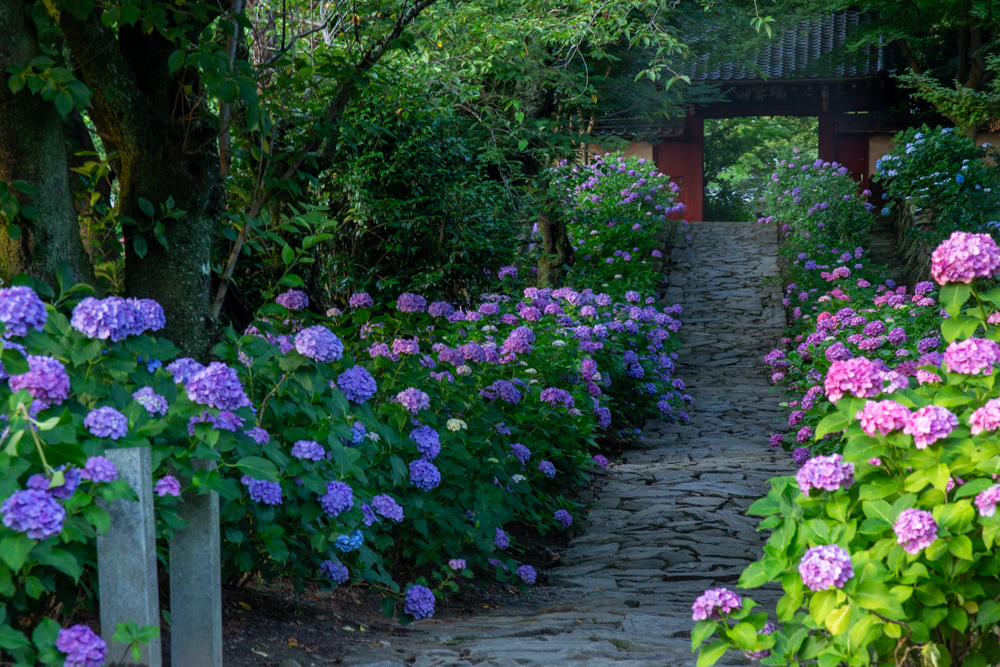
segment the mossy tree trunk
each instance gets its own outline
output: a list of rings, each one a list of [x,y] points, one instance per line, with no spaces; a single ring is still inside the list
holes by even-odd
[[[82,241],[70,192],[68,166],[61,118],[53,103],[45,101],[25,88],[15,94],[9,89],[6,72],[0,82],[0,181],[8,183],[22,179],[38,192],[17,194],[20,205],[34,209],[33,220],[20,215],[15,222],[20,231],[9,229],[0,230],[0,270],[7,279],[23,272],[54,285],[53,273],[60,264],[68,265],[75,281],[94,283],[93,271]],[[35,27],[27,13],[28,3],[21,0],[6,0],[0,3],[0,72],[5,72],[11,65],[24,67],[41,54]]]
[[[572,266],[575,260],[575,254],[568,237],[567,226],[555,202],[547,199],[545,211],[538,216],[538,226],[542,239],[542,253],[539,259],[537,281],[538,287],[553,287],[561,285],[565,277],[565,266]]]

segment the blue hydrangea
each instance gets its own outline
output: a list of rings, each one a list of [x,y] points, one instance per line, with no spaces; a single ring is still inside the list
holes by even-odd
[[[410,478],[411,484],[424,491],[428,491],[434,489],[440,484],[441,478],[440,472],[435,465],[423,459],[418,459],[410,462],[409,467]]]
[[[166,398],[154,392],[152,387],[147,386],[139,389],[132,394],[133,398],[137,402],[151,415],[165,415],[169,409],[169,405]]]
[[[327,482],[327,493],[319,498],[320,504],[326,514],[331,517],[335,517],[344,511],[348,510],[353,507],[354,502],[353,497],[353,491],[350,486],[345,483],[339,481]]]
[[[186,384],[187,395],[195,403],[221,409],[233,410],[250,405],[237,373],[235,370],[220,362],[212,362],[206,367],[194,374]]]
[[[241,483],[247,486],[251,499],[255,501],[270,505],[275,505],[282,504],[282,490],[280,484],[262,480],[257,480],[245,475],[241,479]]]
[[[295,348],[300,354],[318,362],[332,362],[341,358],[344,350],[343,342],[325,326],[317,325],[304,329],[295,335]]]
[[[173,376],[176,383],[187,384],[194,375],[205,368],[203,365],[191,358],[184,357],[171,362],[166,368]]]
[[[342,552],[347,553],[355,550],[361,547],[364,542],[364,538],[359,528],[350,534],[340,534],[334,541],[334,546]]]
[[[349,578],[349,571],[347,567],[338,561],[330,560],[324,560],[321,564],[319,569],[321,574],[331,579],[339,585],[345,583]]]
[[[538,467],[539,471],[543,473],[547,478],[553,478],[556,474],[556,469],[553,463],[547,460],[539,461]]]
[[[63,473],[63,484],[58,486],[52,487],[50,478],[44,474],[40,473],[30,476],[25,486],[34,489],[44,491],[56,498],[63,499],[71,498],[83,478],[80,469],[63,465],[56,470]]]
[[[360,444],[366,435],[366,427],[360,421],[356,421],[351,428],[352,436],[351,444],[356,445]]]
[[[30,287],[24,286],[16,286],[8,288],[0,289],[0,320],[5,326],[4,337],[23,336],[27,334],[29,327],[41,332],[47,319],[47,314],[44,303]]]
[[[405,595],[404,612],[408,614],[417,620],[433,617],[435,609],[435,599],[432,591],[426,587],[419,585],[413,585],[407,590]]]
[[[509,545],[510,541],[509,536],[499,527],[495,529],[495,533],[494,542],[499,549],[502,550],[506,549]]]
[[[325,452],[322,446],[315,441],[301,440],[295,443],[292,448],[291,454],[294,458],[316,461],[322,461],[325,457]]]
[[[270,439],[270,435],[265,429],[258,427],[254,427],[245,432],[245,434],[255,441],[259,445],[263,445],[269,443]]]
[[[433,429],[425,425],[421,425],[410,432],[410,438],[416,443],[418,451],[426,461],[432,461],[437,457],[441,450],[439,434]]]
[[[363,366],[354,366],[341,373],[338,377],[336,383],[349,401],[360,404],[372,398],[377,393],[377,382]]]
[[[47,492],[35,489],[28,489],[15,492],[0,504],[3,524],[15,531],[25,533],[29,539],[45,539],[61,532],[66,515],[64,508]]]
[[[531,453],[529,449],[524,445],[520,443],[515,443],[510,445],[511,455],[521,463],[523,468],[525,463],[530,459]]]
[[[533,567],[529,565],[522,565],[516,569],[516,575],[524,581],[527,585],[532,585],[536,582],[537,574]]]
[[[560,509],[555,512],[554,515],[555,520],[559,522],[563,527],[568,527],[572,524],[573,520],[572,515],[568,511],[564,509]]]
[[[371,526],[376,522],[381,521],[380,520],[372,508],[368,503],[363,503],[361,508],[363,515],[363,521],[366,526]]]
[[[125,436],[128,430],[128,420],[121,412],[109,406],[103,406],[89,412],[82,423],[94,437],[116,440]]]
[[[55,647],[59,652],[65,655],[64,667],[100,667],[105,664],[107,653],[107,646],[103,639],[82,623],[58,630]]]
[[[375,496],[372,500],[372,506],[377,513],[382,516],[397,522],[401,522],[404,518],[404,510],[392,497],[385,494]]]

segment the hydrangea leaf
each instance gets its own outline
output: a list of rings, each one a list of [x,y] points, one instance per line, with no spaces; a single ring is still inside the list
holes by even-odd
[[[728,647],[726,643],[720,640],[717,640],[702,648],[698,656],[696,667],[710,667],[716,663],[725,653]]]
[[[254,479],[278,482],[278,468],[270,461],[261,457],[253,456],[243,457],[236,465],[240,471]]]
[[[824,617],[824,624],[831,634],[835,636],[842,634],[847,631],[850,625],[850,619],[852,606],[848,604],[833,610]]]
[[[900,603],[881,582],[868,580],[863,582],[858,585],[852,597],[855,603],[862,608],[878,611],[891,618],[901,619],[906,616]]]
[[[728,632],[729,637],[742,649],[746,651],[750,651],[756,649],[757,638],[757,634],[756,630],[752,624],[748,622],[741,622]]]
[[[950,283],[941,287],[939,295],[939,301],[949,315],[955,317],[959,315],[963,306],[968,300],[972,292],[971,285],[964,283]]]
[[[705,640],[714,635],[718,627],[718,623],[710,618],[697,622],[691,633],[692,653],[703,644]]]
[[[24,564],[29,554],[37,542],[29,538],[21,533],[13,535],[9,535],[0,542],[0,557],[15,573],[19,571]]]
[[[816,429],[814,440],[819,441],[827,434],[841,431],[848,427],[854,420],[838,410],[828,415],[821,420]]]

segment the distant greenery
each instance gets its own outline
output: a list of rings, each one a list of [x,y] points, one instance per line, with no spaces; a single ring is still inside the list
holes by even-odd
[[[792,148],[798,148],[806,154],[815,154],[817,150],[817,119],[813,117],[748,117],[705,121],[704,167],[705,179],[705,201],[704,218],[709,221],[748,220],[752,217],[753,201],[761,196],[780,156],[789,154]]]

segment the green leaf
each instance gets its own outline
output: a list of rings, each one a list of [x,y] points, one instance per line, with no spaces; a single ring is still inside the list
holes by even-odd
[[[61,90],[56,96],[54,100],[55,107],[60,114],[64,118],[72,112],[75,107],[73,99],[69,92],[66,90]]]
[[[183,50],[179,49],[173,52],[168,58],[167,62],[170,73],[177,71],[184,63],[185,57]]]
[[[830,612],[824,619],[824,624],[832,635],[836,636],[844,633],[850,627],[851,605],[845,605]]]
[[[993,600],[986,600],[980,604],[979,610],[976,620],[976,625],[980,627],[987,627],[991,628],[1000,622],[1000,603]]]
[[[899,602],[882,583],[869,580],[858,585],[852,598],[861,608],[879,611],[892,618],[903,618],[903,610]]]
[[[51,618],[44,618],[35,628],[32,635],[32,640],[36,647],[40,650],[54,646],[61,628],[58,622]]]
[[[964,339],[972,336],[980,325],[980,321],[975,318],[960,315],[951,317],[942,321],[941,328],[943,336],[947,342],[951,342],[957,339]]]
[[[962,308],[971,295],[972,290],[971,285],[963,283],[949,283],[941,287],[939,295],[939,301],[949,315],[953,317],[960,315]]]
[[[21,533],[4,537],[0,543],[0,557],[15,573],[19,571],[26,561],[29,554],[37,542],[29,538]]]
[[[82,575],[83,571],[82,567],[75,556],[70,552],[62,549],[54,548],[47,544],[43,543],[35,547],[30,553],[31,557],[41,564],[51,566],[76,580]]]
[[[111,519],[107,511],[102,507],[95,505],[89,505],[83,509],[82,513],[94,526],[99,533],[105,533],[109,530],[111,523]]]
[[[728,647],[726,643],[720,640],[717,640],[702,648],[698,656],[696,667],[710,667],[716,663],[725,653]]]
[[[144,236],[138,235],[133,239],[133,249],[137,256],[141,259],[145,257],[148,251],[148,244]]]
[[[282,249],[281,254],[282,259],[283,263],[287,266],[291,265],[294,260],[294,251],[291,246],[286,244]]]
[[[973,401],[974,397],[970,396],[957,385],[948,385],[941,388],[934,397],[934,405],[948,408],[958,406],[964,405]]]
[[[741,648],[746,651],[750,651],[756,649],[757,637],[756,628],[750,623],[745,621],[738,624],[727,633],[737,644]]]
[[[815,440],[820,440],[824,436],[830,433],[839,432],[845,429],[851,424],[852,420],[838,411],[830,414],[823,418],[816,428]]]
[[[21,632],[7,625],[0,625],[0,648],[11,650],[27,647],[31,645],[30,640]]]
[[[148,200],[144,198],[140,197],[138,200],[138,205],[140,209],[147,217],[151,218],[155,218],[155,209],[152,203]]]
[[[891,526],[895,523],[898,513],[893,511],[892,506],[884,500],[867,500],[862,503],[864,512],[867,517],[881,519]]]
[[[697,622],[691,633],[692,653],[696,651],[706,640],[714,635],[718,629],[718,621],[708,619]]]
[[[958,535],[949,540],[948,548],[951,553],[958,558],[969,561],[973,560],[972,542],[967,535]]]
[[[279,482],[277,467],[270,461],[264,458],[255,456],[250,456],[240,459],[235,466],[242,472],[257,480],[264,480],[272,482]]]

